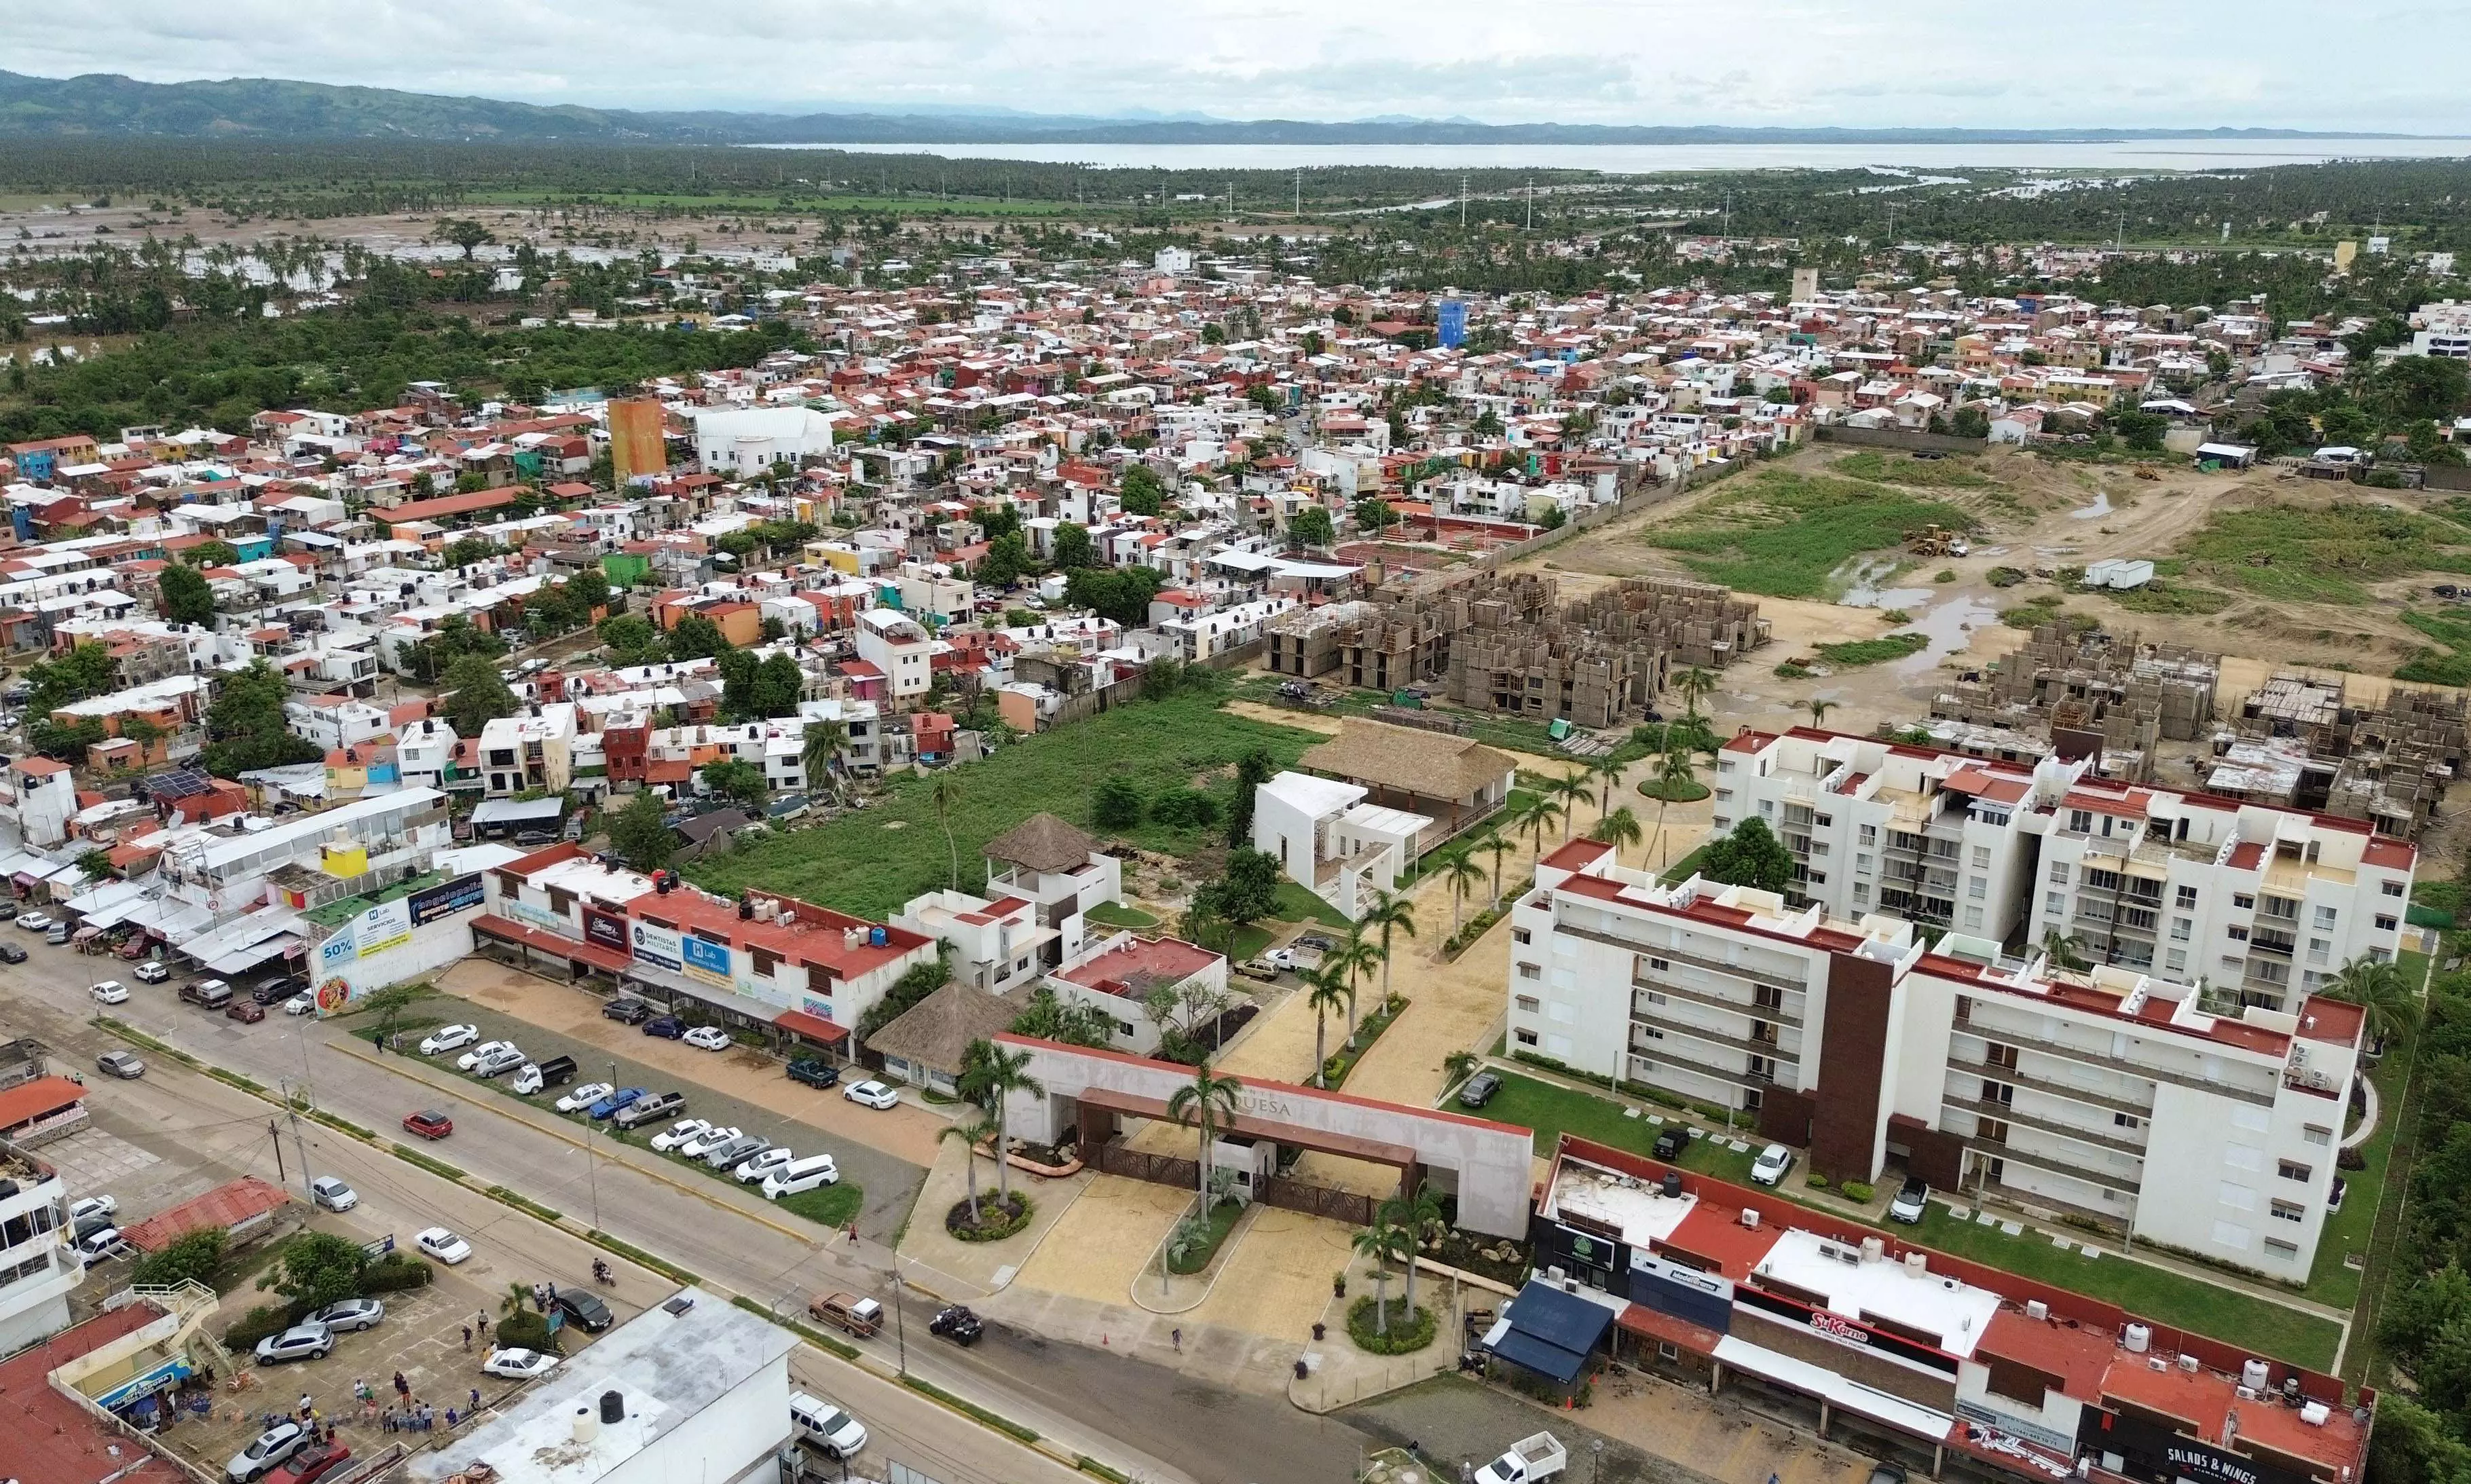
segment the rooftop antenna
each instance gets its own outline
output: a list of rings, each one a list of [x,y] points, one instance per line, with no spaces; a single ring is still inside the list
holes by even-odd
[[[1463,175],[1462,179],[1460,224],[1462,230],[1466,229],[1468,217],[1468,177]]]
[[[1295,174],[1295,208],[1294,215],[1301,220],[1301,172],[1299,168]]]
[[[1532,232],[1533,224],[1533,211],[1535,197],[1535,191],[1532,177],[1526,188],[1526,210],[1525,230]]]

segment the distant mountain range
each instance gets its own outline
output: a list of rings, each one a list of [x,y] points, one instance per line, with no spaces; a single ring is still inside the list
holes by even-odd
[[[1094,117],[1031,114],[1002,109],[888,113],[859,107],[804,114],[712,111],[662,112],[540,105],[270,79],[150,83],[108,73],[57,79],[0,72],[0,137],[130,137],[707,144],[982,144],[1632,145],[1736,143],[1962,144],[2320,138],[2374,140],[2414,136],[2263,129],[2145,130],[1800,129],[1534,124],[1488,125],[1459,118],[1429,120],[1388,115],[1348,122],[1235,121],[1190,115]]]

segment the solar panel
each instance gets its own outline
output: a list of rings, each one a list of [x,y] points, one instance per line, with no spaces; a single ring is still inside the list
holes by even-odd
[[[150,798],[159,800],[182,798],[208,793],[211,789],[210,775],[198,767],[179,767],[150,775],[142,781],[141,788]]]

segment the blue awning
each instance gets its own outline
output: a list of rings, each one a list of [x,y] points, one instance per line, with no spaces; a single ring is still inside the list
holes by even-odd
[[[1495,1355],[1564,1384],[1574,1381],[1613,1323],[1614,1312],[1605,1306],[1532,1280],[1513,1302],[1486,1344]]]

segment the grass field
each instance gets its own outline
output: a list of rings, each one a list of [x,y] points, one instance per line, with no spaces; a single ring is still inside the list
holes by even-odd
[[[2059,1249],[2044,1235],[2030,1228],[2013,1237],[1995,1227],[1959,1220],[1935,1201],[1914,1238],[1925,1246],[2122,1306],[2142,1317],[2188,1329],[2321,1370],[2330,1368],[2341,1332],[2338,1325],[2276,1303],[2110,1254],[2096,1260]],[[1505,1071],[1501,1090],[1481,1111],[1483,1117],[1534,1129],[1536,1151],[1548,1154],[1564,1132],[1644,1155],[1662,1127],[1646,1117],[1627,1118],[1620,1102]],[[1715,1139],[1691,1141],[1679,1163],[1685,1168],[1745,1184],[1753,1154],[1730,1150]],[[1797,1200],[1802,1173],[1798,1167],[1777,1193]],[[1736,1136],[1755,1149],[1762,1141],[1746,1131]]]
[[[2177,548],[2190,575],[2267,599],[2355,605],[2372,602],[2370,583],[2421,572],[2471,573],[2471,501],[2455,500],[2425,514],[2354,501],[2322,507],[2279,504],[2218,510]]]
[[[1921,632],[1897,632],[1872,639],[1815,646],[1817,653],[1830,665],[1839,668],[1856,668],[1904,658],[1926,648],[1929,643],[1928,637]]]
[[[1091,798],[1100,779],[1120,772],[1151,796],[1169,787],[1192,787],[1206,775],[1223,809],[1233,796],[1232,765],[1253,747],[1266,747],[1280,767],[1289,767],[1321,736],[1222,712],[1212,695],[1187,695],[1123,706],[1065,728],[1023,739],[984,760],[933,777],[913,773],[894,778],[881,803],[816,827],[787,833],[686,868],[692,880],[711,889],[732,893],[744,886],[761,886],[869,918],[886,918],[920,892],[946,887],[957,855],[959,884],[966,890],[984,883],[983,845],[1043,810],[1094,832]],[[1185,857],[1225,838],[1217,829],[1174,829],[1145,821],[1120,836],[1147,848]],[[961,793],[951,813],[951,845],[929,795],[937,778],[950,778]]]
[[[1961,508],[1878,483],[1831,476],[1810,476],[1771,468],[1747,481],[1734,481],[1695,510],[1669,525],[1651,528],[1644,538],[1649,545],[1674,552],[1698,576],[1741,591],[1780,598],[1824,599],[1836,597],[1843,583],[1839,571],[1856,555],[1900,548],[1906,531],[1931,524],[1969,530],[1975,521]]]
[[[1875,450],[1866,450],[1834,460],[1828,467],[1835,473],[1847,478],[1917,488],[1990,488],[2000,483],[1980,472],[1969,459],[1955,458],[1925,459]]]

